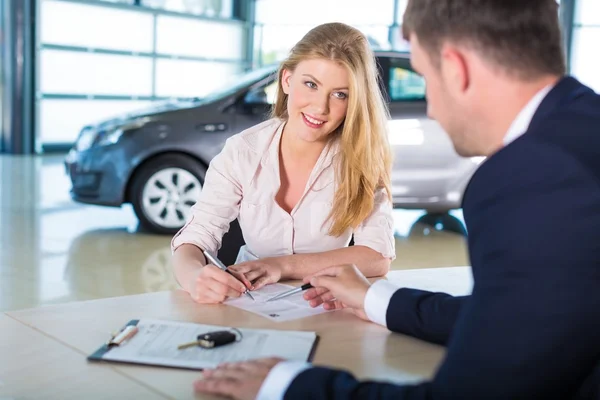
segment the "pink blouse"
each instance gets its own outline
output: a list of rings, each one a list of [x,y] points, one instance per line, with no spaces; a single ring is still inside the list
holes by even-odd
[[[354,230],[350,227],[340,237],[329,236],[328,231],[332,221],[325,221],[332,207],[336,186],[333,162],[339,150],[337,143],[330,143],[322,152],[309,178],[305,191],[290,214],[282,209],[275,199],[280,187],[279,148],[284,122],[278,119],[271,119],[229,138],[221,152],[212,161],[206,174],[204,187],[188,221],[172,240],[171,247],[173,252],[184,243],[193,244],[202,249],[216,253],[221,246],[222,237],[228,231],[230,222],[238,217],[248,252],[258,258],[329,251],[347,246],[353,234],[355,244],[369,247],[390,259],[395,259],[395,243],[393,235],[392,207],[383,188],[376,192],[373,212]]]

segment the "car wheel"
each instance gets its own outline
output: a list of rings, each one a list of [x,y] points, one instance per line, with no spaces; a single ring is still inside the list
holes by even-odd
[[[174,234],[184,225],[191,212],[191,208],[198,200],[204,181],[206,170],[199,162],[188,156],[171,154],[158,157],[148,162],[136,173],[130,186],[130,198],[137,217],[143,227],[153,232],[165,234]]]
[[[466,237],[467,235],[467,231],[465,225],[457,218],[447,212],[428,212],[423,215],[416,221],[414,225],[420,224],[435,230],[457,233]]]

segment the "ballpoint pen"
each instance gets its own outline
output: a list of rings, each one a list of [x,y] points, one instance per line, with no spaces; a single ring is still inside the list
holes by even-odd
[[[229,271],[227,267],[217,258],[211,255],[208,251],[204,250],[203,249],[203,253],[208,260],[208,261],[222,270],[230,274],[235,277],[231,271]],[[247,287],[246,290],[242,293],[244,294],[254,301],[255,300],[248,290]]]
[[[310,283],[308,283],[299,287],[291,289],[287,291],[278,294],[266,300],[266,302],[268,302],[281,299],[292,295],[309,289],[313,287]]]

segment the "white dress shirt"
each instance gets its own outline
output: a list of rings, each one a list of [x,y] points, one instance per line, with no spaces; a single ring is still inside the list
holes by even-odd
[[[278,400],[283,399],[285,392],[295,377],[305,370],[311,367],[311,364],[306,362],[298,362],[286,361],[278,364],[272,369],[263,383],[257,396],[257,400]],[[399,288],[399,287],[385,280],[379,280],[372,285],[367,292],[364,305],[365,312],[371,321],[387,327],[386,317],[389,304],[393,295]],[[530,100],[513,121],[503,140],[505,146],[509,144],[524,134],[528,129],[529,125],[541,103],[553,86],[549,85],[542,89]]]

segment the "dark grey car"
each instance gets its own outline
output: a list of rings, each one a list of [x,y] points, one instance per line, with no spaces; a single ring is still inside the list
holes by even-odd
[[[75,201],[92,204],[114,206],[131,203],[142,225],[155,232],[174,233],[183,225],[202,188],[204,176],[211,159],[220,152],[227,138],[267,118],[276,90],[276,66],[268,66],[235,78],[232,83],[204,98],[162,104],[151,109],[133,113],[84,127],[65,161],[66,168],[72,182],[71,196]],[[395,206],[407,208],[422,208],[429,211],[442,212],[459,207],[465,185],[482,159],[463,159],[456,154],[449,140],[437,123],[426,117],[425,86],[423,79],[412,71],[407,53],[376,52],[380,69],[382,90],[388,100],[391,117],[389,135],[395,158],[392,179],[392,193]]]

